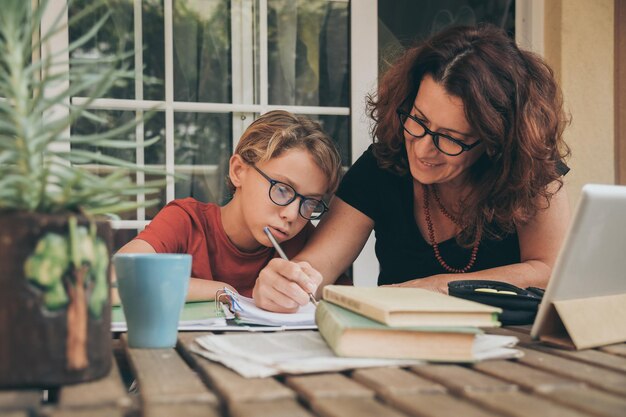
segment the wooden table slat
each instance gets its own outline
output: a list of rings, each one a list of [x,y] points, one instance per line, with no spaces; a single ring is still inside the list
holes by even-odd
[[[562,349],[543,344],[542,342],[532,339],[529,334],[517,331],[515,331],[520,329],[508,327],[506,328],[500,328],[488,329],[488,333],[515,336],[520,340],[519,347],[526,347],[574,360],[587,363],[609,369],[626,372],[626,358],[621,356],[626,356],[626,344],[619,344],[599,348],[599,350],[590,349],[577,351]]]
[[[345,398],[323,398],[314,400],[311,404],[314,411],[319,415],[323,417],[398,417],[405,416],[405,414],[373,399],[363,398]]]
[[[522,392],[498,392],[482,393],[470,392],[466,394],[467,398],[489,409],[510,417],[526,417],[530,416],[553,417],[577,417],[588,416],[588,414],[557,404],[549,400],[536,396],[532,396]]]
[[[16,410],[20,409],[29,410],[36,410],[40,405],[42,398],[41,390],[31,389],[24,389],[22,390],[18,390],[0,391],[0,411],[9,410]]]
[[[111,370],[108,375],[101,379],[85,383],[67,386],[60,389],[58,403],[60,408],[91,408],[111,406],[113,407],[128,408],[132,406],[132,401],[128,394],[125,386],[122,380],[115,360],[113,360]]]
[[[231,417],[312,417],[313,415],[310,411],[306,409],[295,400],[293,399],[282,399],[280,400],[272,401],[250,402],[234,403],[230,404],[229,413]]]
[[[473,365],[473,369],[522,387],[523,390],[534,392],[548,392],[581,388],[586,385],[582,382],[566,378],[534,368],[510,361],[487,361]]]
[[[252,402],[271,401],[296,398],[296,393],[273,378],[245,378],[233,371],[220,364],[213,362],[190,351],[195,339],[200,336],[207,333],[179,333],[179,351],[194,367],[208,385],[217,392],[228,402]]]
[[[617,355],[596,350],[584,350],[576,351],[553,348],[546,346],[536,345],[531,347],[532,349],[551,354],[605,368],[621,372],[626,373],[626,357],[622,357]]]
[[[52,410],[43,414],[47,417],[122,417],[126,416],[126,412],[117,407],[111,406],[105,406],[105,407],[96,409],[92,408],[83,408],[61,409]]]
[[[422,365],[410,367],[410,370],[424,377],[440,383],[450,390],[457,393],[470,392],[485,392],[514,391],[518,389],[514,384],[486,375],[463,366],[455,365]]]
[[[505,328],[492,328],[484,329],[486,333],[491,334],[501,335],[508,336],[514,336],[518,338],[520,346],[531,346],[540,342],[536,340],[533,340],[531,336],[527,333],[521,332],[509,327]]]
[[[581,381],[603,390],[621,395],[626,395],[626,374],[600,368],[584,363],[531,349],[522,348],[524,356],[517,361],[527,365],[573,379]]]
[[[498,415],[482,409],[476,405],[468,401],[448,395],[442,394],[415,394],[411,395],[385,395],[384,400],[390,405],[411,416],[420,417],[448,417],[452,416],[467,417],[492,417]]]
[[[28,411],[22,410],[4,411],[3,409],[1,416],[4,417],[30,417],[31,415],[32,414]]]
[[[519,333],[530,335],[531,329],[532,331],[532,325],[514,325],[510,326],[507,326],[507,328]]]
[[[286,384],[296,391],[301,397],[310,402],[315,399],[328,398],[361,398],[365,399],[374,397],[374,392],[368,388],[341,374],[336,373],[334,374],[320,374],[297,376],[287,377]]]
[[[598,349],[604,352],[612,354],[626,357],[626,343],[620,343],[618,344],[610,345],[601,347]]]
[[[563,404],[571,406],[597,416],[605,417],[622,417],[626,416],[626,398],[607,393],[593,388],[575,390],[545,393],[544,395],[554,401]]]
[[[203,403],[181,403],[175,404],[149,403],[144,406],[143,412],[143,416],[148,417],[219,417],[222,415],[219,407],[213,404]]]
[[[144,403],[187,403],[206,403],[214,405],[218,405],[218,399],[201,381],[197,375],[192,371],[174,349],[141,349],[131,348],[126,345],[128,359],[139,386],[140,396]],[[125,334],[121,339],[126,343]]]
[[[421,393],[445,393],[447,388],[436,382],[421,377],[411,372],[397,368],[369,368],[354,371],[351,375],[353,379],[375,391],[379,396],[392,395],[407,395]]]

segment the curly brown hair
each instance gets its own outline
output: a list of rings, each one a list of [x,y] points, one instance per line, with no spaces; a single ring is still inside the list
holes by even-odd
[[[373,120],[374,154],[380,167],[403,176],[408,172],[408,162],[401,125],[395,109],[409,110],[416,96],[422,79],[427,73],[450,94],[463,100],[465,115],[474,135],[484,143],[486,152],[469,170],[472,191],[461,203],[459,219],[466,226],[456,239],[461,245],[472,246],[481,235],[495,239],[514,231],[516,224],[524,224],[534,217],[538,210],[549,206],[551,198],[563,185],[558,166],[571,152],[561,136],[569,121],[564,111],[561,91],[549,66],[536,54],[522,50],[499,28],[492,25],[475,27],[453,27],[436,35],[422,44],[408,50],[383,76],[376,95],[368,97],[368,111]],[[557,189],[547,187],[555,181],[559,184]]]

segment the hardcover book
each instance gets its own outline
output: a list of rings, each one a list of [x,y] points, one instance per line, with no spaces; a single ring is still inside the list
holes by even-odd
[[[439,362],[473,362],[485,359],[519,357],[521,352],[512,348],[517,342],[517,338],[509,336],[485,335],[477,327],[390,327],[325,301],[321,301],[316,310],[316,322],[321,335],[337,356],[348,357],[406,359],[415,359]]]
[[[374,320],[392,327],[413,326],[462,326],[495,327],[499,326],[498,316],[502,309],[418,288],[384,287],[357,287],[330,285],[323,288],[323,299]]]

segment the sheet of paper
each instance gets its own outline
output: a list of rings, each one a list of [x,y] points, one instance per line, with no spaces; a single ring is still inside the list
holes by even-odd
[[[478,334],[475,338],[473,348],[473,355],[476,360],[479,361],[491,359],[501,359],[518,358],[523,356],[523,352],[513,348],[519,341],[517,337],[513,336]]]
[[[193,348],[194,352],[211,360],[219,362],[232,369],[245,377],[265,377],[284,373],[293,374],[300,374],[327,371],[334,371],[366,367],[387,366],[405,366],[419,364],[424,362],[413,360],[375,359],[359,358],[350,358],[336,357],[317,331],[292,331],[259,334],[235,333],[202,336],[196,339],[197,346]]]

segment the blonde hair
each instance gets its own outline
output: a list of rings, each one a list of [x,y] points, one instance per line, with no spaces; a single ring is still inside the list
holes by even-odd
[[[297,116],[286,111],[276,110],[262,115],[249,126],[243,134],[235,150],[235,154],[240,155],[244,161],[250,164],[267,161],[273,158],[278,157],[286,151],[293,149],[302,149],[308,151],[318,166],[328,178],[328,187],[325,193],[330,194],[335,192],[339,184],[341,167],[340,156],[336,146],[330,137],[324,133],[319,124],[303,116]],[[234,193],[235,188],[230,179],[227,177],[228,188]]]

